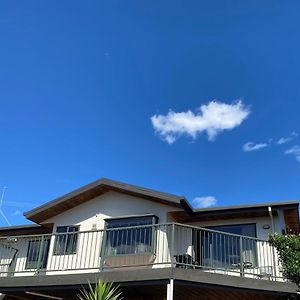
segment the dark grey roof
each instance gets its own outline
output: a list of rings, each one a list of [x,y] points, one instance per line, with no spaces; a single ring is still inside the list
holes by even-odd
[[[297,200],[292,200],[288,201],[268,202],[263,203],[247,204],[241,205],[221,206],[217,207],[201,208],[195,208],[192,210],[196,213],[214,212],[221,211],[234,210],[255,209],[264,209],[269,207],[278,207],[295,206],[299,206],[299,201]]]
[[[24,225],[18,225],[8,226],[4,226],[0,227],[0,231],[13,230],[25,229],[36,228],[41,228],[42,226],[38,224],[28,224]]]
[[[101,178],[72,192],[55,199],[23,214],[25,217],[39,223],[41,220],[46,219],[44,214],[52,209],[52,213],[57,214],[61,213],[57,209],[57,207],[63,205],[68,202],[73,201],[74,197],[80,196],[93,189],[101,188],[105,189],[108,188],[133,194],[146,198],[153,198],[161,200],[164,203],[174,204],[185,209],[189,214],[194,215],[203,213],[214,214],[234,212],[250,210],[265,210],[269,206],[273,207],[298,206],[300,201],[287,201],[277,202],[261,203],[229,206],[225,206],[205,208],[192,208],[190,204],[185,197],[142,187],[121,182],[105,178]]]

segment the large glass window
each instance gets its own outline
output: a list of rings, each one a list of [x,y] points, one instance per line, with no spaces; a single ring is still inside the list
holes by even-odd
[[[105,255],[112,256],[116,255],[133,254],[137,254],[148,253],[153,252],[154,234],[153,226],[149,226],[157,222],[157,216],[144,216],[142,217],[133,217],[114,219],[106,219],[106,228],[108,229],[106,233],[106,238]]]
[[[73,254],[76,253],[78,236],[79,226],[58,226],[56,232],[61,233],[55,237],[54,254],[57,255]],[[66,234],[61,234],[62,233],[68,233]]]
[[[208,227],[210,229],[222,232],[230,233],[236,235],[227,235],[210,231],[202,231],[199,233],[195,232],[195,247],[197,259],[204,266],[218,268],[241,268],[241,261],[244,269],[251,268],[255,266],[257,262],[256,240],[250,237],[256,238],[256,224],[240,224],[238,225],[229,225]]]
[[[244,236],[253,237],[255,238],[256,236],[256,224],[240,224],[236,225],[231,225],[213,226],[208,228],[211,229],[218,231],[240,235]]]
[[[48,238],[43,240],[43,243],[40,238],[35,240],[30,240],[28,244],[27,256],[25,268],[28,269],[46,268],[49,250],[50,239]]]

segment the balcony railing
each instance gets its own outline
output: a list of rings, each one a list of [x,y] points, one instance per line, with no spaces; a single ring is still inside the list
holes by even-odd
[[[172,223],[126,227],[92,231],[85,231],[39,235],[0,237],[0,276],[18,276],[68,274],[80,272],[98,272],[122,268],[156,268],[171,267],[191,269],[262,279],[283,280],[276,250],[266,241],[254,238],[186,225]]]

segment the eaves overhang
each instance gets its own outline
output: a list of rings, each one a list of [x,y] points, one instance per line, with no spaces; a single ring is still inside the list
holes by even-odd
[[[55,199],[30,211],[24,213],[25,217],[33,222],[40,223],[70,209],[88,201],[109,191],[114,191],[156,202],[173,207],[180,208],[190,207],[185,197],[162,192],[133,185],[105,178],[101,178],[72,192]]]

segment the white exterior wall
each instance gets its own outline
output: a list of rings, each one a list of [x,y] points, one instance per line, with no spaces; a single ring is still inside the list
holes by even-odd
[[[98,197],[45,221],[45,223],[54,223],[53,231],[55,234],[57,226],[74,225],[79,225],[79,231],[101,230],[105,228],[105,219],[122,217],[127,216],[137,216],[149,214],[157,215],[159,223],[168,223],[167,213],[171,211],[180,210],[163,204],[124,194],[110,191]],[[53,236],[50,245],[47,269],[54,270],[65,270],[86,268],[88,267],[98,272],[100,264],[100,255],[103,236],[102,232],[89,233],[79,234],[78,243],[77,247],[78,251],[76,254],[64,255],[53,255],[54,242],[55,238]],[[170,260],[169,249],[168,243],[170,239],[168,232],[171,230],[167,228],[161,228],[157,231],[156,242],[156,257],[151,258],[147,257],[126,257],[126,264],[136,263],[144,264],[142,262],[160,264]],[[92,261],[89,257],[93,257]],[[152,259],[149,261],[146,259]],[[114,258],[120,260],[119,258]]]
[[[183,209],[178,209],[159,203],[116,192],[110,191],[89,201],[71,209],[59,215],[44,221],[44,223],[54,223],[54,233],[57,226],[70,225],[80,225],[80,231],[85,231],[92,230],[93,223],[97,225],[97,229],[104,229],[105,224],[104,219],[121,217],[126,216],[151,214],[156,215],[159,219],[159,223],[167,223],[167,212],[178,210],[182,210]]]

